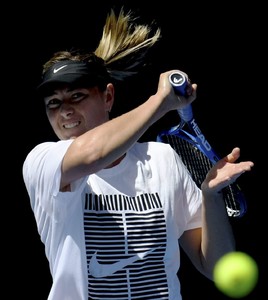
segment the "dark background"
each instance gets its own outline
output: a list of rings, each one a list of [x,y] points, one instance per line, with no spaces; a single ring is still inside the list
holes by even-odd
[[[1,90],[8,95],[2,95],[2,121],[6,125],[3,131],[3,165],[6,169],[3,189],[4,193],[3,229],[5,240],[4,262],[7,267],[5,274],[8,299],[31,299],[46,300],[51,283],[49,269],[39,237],[22,178],[21,170],[23,161],[28,152],[38,143],[47,140],[56,140],[46,118],[43,105],[35,99],[34,89],[39,81],[42,65],[55,51],[67,49],[71,47],[85,47],[92,51],[96,48],[101,35],[106,16],[112,6],[117,12],[123,4],[126,9],[130,8],[145,22],[155,21],[162,29],[162,39],[151,52],[151,66],[141,74],[128,82],[120,92],[124,97],[117,102],[115,109],[118,113],[136,106],[156,91],[159,73],[171,69],[180,69],[186,72],[194,83],[198,83],[198,96],[193,105],[195,116],[203,132],[220,155],[225,155],[235,146],[241,147],[241,160],[252,160],[255,164],[255,168],[238,179],[248,201],[248,212],[243,218],[232,220],[238,249],[249,254],[257,261],[260,271],[259,281],[255,289],[245,300],[261,299],[260,295],[268,291],[267,280],[267,258],[266,254],[267,234],[264,223],[267,195],[264,183],[265,173],[264,145],[266,137],[263,132],[267,79],[266,73],[267,59],[264,53],[267,34],[264,29],[267,24],[264,8],[257,2],[235,6],[230,2],[198,3],[168,0],[160,3],[143,1],[76,1],[70,4],[66,2],[38,2],[34,5],[21,4],[3,8],[2,14],[8,18],[2,25],[2,70],[5,80]],[[192,300],[197,298],[212,299],[229,299],[217,290],[213,284],[197,272],[182,253],[181,280],[184,300]],[[151,127],[141,139],[146,140],[154,140],[159,130],[175,125],[178,121],[177,115],[173,111]],[[7,104],[8,110],[3,109]]]

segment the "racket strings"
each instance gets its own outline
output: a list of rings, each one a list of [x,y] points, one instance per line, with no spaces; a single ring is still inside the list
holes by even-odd
[[[175,135],[170,134],[166,134],[161,136],[162,142],[169,143],[173,149],[177,152],[186,166],[193,179],[196,183],[200,189],[201,185],[205,178],[207,173],[213,165],[207,156],[199,149],[194,145],[194,143],[182,138]],[[240,197],[240,188],[235,184],[231,184],[222,190],[223,196],[226,206],[227,214],[231,217],[241,217],[244,213],[245,207],[240,207],[240,201],[235,199],[237,199]]]
[[[195,147],[189,143],[188,143],[184,140],[172,135],[167,135],[166,138],[168,143],[174,148],[181,158],[183,162],[186,166],[194,180],[197,184],[200,187],[208,171],[212,166],[212,163],[203,155],[201,155],[201,152]]]

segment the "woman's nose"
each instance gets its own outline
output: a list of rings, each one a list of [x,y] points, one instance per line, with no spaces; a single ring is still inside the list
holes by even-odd
[[[71,104],[67,103],[62,103],[60,110],[61,115],[65,117],[66,118],[70,117],[74,112],[73,106]]]

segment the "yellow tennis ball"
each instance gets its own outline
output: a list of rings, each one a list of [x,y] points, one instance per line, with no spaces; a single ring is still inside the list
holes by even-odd
[[[241,298],[246,296],[253,291],[256,285],[258,280],[259,272],[258,266],[255,260],[249,255],[244,252],[235,251],[226,254],[219,259],[214,268],[214,274],[213,272],[214,282],[215,286],[224,294],[232,298]]]

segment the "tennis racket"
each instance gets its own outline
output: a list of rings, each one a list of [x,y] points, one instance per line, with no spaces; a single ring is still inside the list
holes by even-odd
[[[191,103],[184,108],[177,110],[180,117],[180,123],[176,126],[173,127],[168,130],[164,130],[157,135],[157,141],[167,143],[169,143],[179,155],[189,171],[193,179],[199,187],[200,187],[209,169],[220,159],[200,129],[193,115]],[[246,200],[238,184],[234,182],[222,190],[227,212],[229,217],[241,217],[247,212],[247,205]],[[169,76],[169,80],[178,95],[185,95],[188,82],[186,76],[180,72],[174,72]]]

